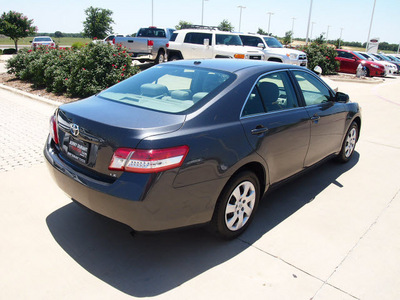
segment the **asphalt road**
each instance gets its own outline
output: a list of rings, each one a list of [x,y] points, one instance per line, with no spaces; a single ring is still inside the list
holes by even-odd
[[[43,147],[48,129],[47,120],[55,107],[0,89],[0,116],[1,120],[0,149],[2,163],[10,167],[0,169],[0,228],[0,291],[2,299],[128,299],[145,297],[159,299],[367,299],[400,299],[400,158],[400,78],[389,78],[382,84],[371,84],[338,82],[339,90],[350,94],[351,99],[360,103],[363,109],[363,120],[361,136],[352,161],[345,165],[330,161],[266,196],[260,206],[252,226],[239,238],[229,242],[218,240],[202,229],[196,229],[148,235],[138,234],[132,237],[128,227],[85,210],[70,201],[56,186],[46,170],[39,148]]]

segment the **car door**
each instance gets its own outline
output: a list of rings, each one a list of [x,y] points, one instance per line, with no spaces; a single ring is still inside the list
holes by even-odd
[[[346,105],[343,103],[335,102],[333,93],[322,81],[322,80],[310,72],[299,70],[293,70],[292,72],[298,85],[299,93],[303,98],[306,110],[310,118],[311,132],[309,148],[304,163],[305,168],[310,166],[327,156],[340,150],[345,127],[345,123],[347,114]]]
[[[338,57],[336,58],[340,63],[340,67],[339,71],[341,72],[350,73],[356,73],[356,69],[358,65],[356,62],[355,56],[348,52],[338,50]]]
[[[248,140],[253,148],[265,161],[268,166],[269,172],[269,183],[272,184],[290,176],[302,170],[304,161],[309,144],[310,134],[310,128],[309,117],[305,108],[300,106],[287,71],[279,71],[267,74],[259,78],[255,84],[242,110],[241,117],[241,122]]]
[[[211,48],[212,42],[212,34],[210,33],[192,32],[188,32],[185,37],[184,42],[182,46],[183,47],[182,51],[185,59],[212,58],[212,52]],[[204,39],[208,39],[208,45],[205,45]]]

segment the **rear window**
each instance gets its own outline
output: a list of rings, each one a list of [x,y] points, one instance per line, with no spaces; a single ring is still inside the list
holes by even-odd
[[[34,38],[34,42],[51,42],[52,40],[52,39],[48,37],[49,38],[43,37],[39,38]]]
[[[165,39],[166,35],[164,29],[154,28],[141,28],[138,32],[137,36],[140,37],[164,37]]]
[[[222,87],[233,75],[230,73],[214,70],[178,66],[168,65],[161,65],[153,67],[134,76],[100,93],[98,97],[131,105],[169,113],[180,113],[190,108],[197,103],[202,101],[208,94]]]

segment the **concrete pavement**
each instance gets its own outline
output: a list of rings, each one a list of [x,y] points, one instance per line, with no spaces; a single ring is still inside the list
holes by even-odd
[[[261,204],[253,224],[240,238],[230,242],[220,241],[201,229],[197,229],[148,235],[136,234],[133,238],[126,226],[89,212],[72,203],[53,183],[36,150],[25,150],[28,145],[43,146],[47,132],[47,121],[54,108],[0,89],[1,134],[5,131],[14,137],[7,143],[0,143],[0,153],[21,157],[22,164],[11,170],[0,171],[0,208],[1,214],[0,225],[3,229],[0,234],[0,283],[1,299],[72,299],[76,298],[117,299],[139,298],[172,299],[315,299],[400,299],[400,192],[400,78],[394,78],[381,85],[338,82],[339,90],[350,94],[351,99],[359,102],[364,110],[361,137],[353,160],[347,164],[328,162],[268,195]],[[34,161],[24,161],[33,156]]]

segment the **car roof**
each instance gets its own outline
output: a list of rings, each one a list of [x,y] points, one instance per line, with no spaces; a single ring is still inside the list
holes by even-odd
[[[271,71],[283,69],[298,69],[303,70],[306,68],[302,67],[293,65],[289,65],[281,63],[255,60],[243,59],[200,59],[196,60],[181,60],[169,62],[164,64],[192,67],[194,66],[202,68],[213,69],[234,73],[240,70],[251,68],[258,68],[266,72]]]

